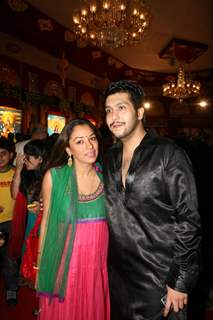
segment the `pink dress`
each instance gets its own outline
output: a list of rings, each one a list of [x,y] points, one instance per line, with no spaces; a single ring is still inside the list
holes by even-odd
[[[62,302],[56,297],[50,301],[48,297],[40,296],[40,307],[39,320],[110,320],[110,308],[108,283],[107,262],[108,240],[108,229],[105,214],[103,191],[103,186],[101,183],[96,192],[89,196],[83,196],[79,198],[79,203],[80,213],[77,221],[75,238],[68,276],[65,298]]]

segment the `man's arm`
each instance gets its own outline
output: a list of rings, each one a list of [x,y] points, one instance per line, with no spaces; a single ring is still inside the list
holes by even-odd
[[[12,199],[14,199],[15,200],[19,191],[20,186],[21,182],[21,173],[23,168],[24,162],[24,155],[20,154],[18,154],[16,160],[16,166],[15,171],[12,182],[11,187],[11,193]]]
[[[196,186],[191,164],[184,151],[177,147],[174,152],[167,165],[165,171],[165,177],[169,196],[172,204],[176,212],[176,219],[174,227],[175,237],[173,263],[167,279],[167,299],[165,307],[165,316],[167,315],[171,307],[177,312],[187,303],[187,295],[191,290],[195,283],[199,272],[200,246],[201,237],[200,220],[198,210]]]

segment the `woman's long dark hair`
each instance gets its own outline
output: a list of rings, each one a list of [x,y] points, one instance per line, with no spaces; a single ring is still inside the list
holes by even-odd
[[[24,152],[26,156],[33,156],[36,158],[42,157],[42,162],[39,168],[35,170],[27,170],[25,166],[24,167],[22,171],[21,180],[20,190],[22,191],[25,196],[29,196],[31,199],[31,201],[38,201],[40,196],[41,186],[44,173],[46,165],[47,157],[47,148],[44,141],[36,139],[28,142],[24,147]]]
[[[99,155],[100,153],[101,141],[100,134],[98,130],[95,125],[94,125],[89,121],[90,120],[78,118],[80,119],[75,119],[70,121],[63,129],[56,142],[53,147],[47,166],[47,170],[48,169],[55,167],[62,166],[66,164],[68,159],[68,153],[67,155],[66,149],[69,145],[69,140],[74,128],[78,125],[86,125],[90,127],[96,136],[98,141],[99,147]]]

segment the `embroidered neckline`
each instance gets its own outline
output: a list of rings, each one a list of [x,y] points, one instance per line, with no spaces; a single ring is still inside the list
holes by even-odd
[[[94,200],[98,198],[103,191],[103,187],[104,187],[102,182],[100,182],[97,189],[94,193],[87,195],[78,195],[78,198],[80,202],[86,202]]]

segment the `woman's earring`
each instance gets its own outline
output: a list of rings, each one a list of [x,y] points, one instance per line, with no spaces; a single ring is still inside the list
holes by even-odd
[[[68,159],[68,162],[67,163],[70,168],[72,165],[72,156],[70,155]]]

